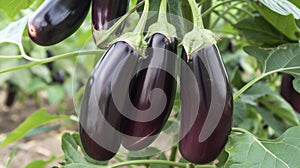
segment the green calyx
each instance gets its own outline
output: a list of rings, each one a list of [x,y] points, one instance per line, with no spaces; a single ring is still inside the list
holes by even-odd
[[[118,38],[118,39],[113,42],[122,41],[123,41],[129,44],[134,50],[138,52],[139,56],[143,57],[141,58],[146,58],[145,55],[145,51],[147,47],[147,44],[142,33],[130,32],[128,32],[126,33]]]
[[[207,29],[195,29],[194,27],[194,29],[186,34],[185,35],[183,39],[182,44],[186,52],[188,57],[194,53],[200,50],[206,46],[208,45],[215,44],[216,42],[215,34],[211,31]]]
[[[195,52],[196,52],[208,45],[215,44],[216,42],[215,34],[211,31],[207,29],[204,29],[204,27],[202,21],[202,16],[200,11],[197,6],[197,3],[194,1],[196,0],[188,0],[193,16],[193,22],[194,26],[193,30],[189,32],[186,34],[185,35],[182,41],[182,44],[187,54],[188,58]]]
[[[146,37],[149,37],[156,33],[160,33],[165,35],[170,41],[171,39],[171,37],[177,37],[176,33],[176,29],[172,24],[168,23],[167,18],[167,0],[161,0],[159,12],[158,17],[158,21],[150,26],[147,33]]]

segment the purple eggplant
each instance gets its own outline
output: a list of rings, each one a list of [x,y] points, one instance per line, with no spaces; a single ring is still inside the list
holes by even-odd
[[[130,65],[136,65],[138,58],[138,54],[128,43],[119,41],[112,45],[97,64],[92,73],[87,84],[81,107],[80,116],[80,136],[84,149],[89,156],[100,161],[108,160],[114,156],[120,147],[121,141],[121,125],[123,116],[121,112],[125,110],[115,104],[117,103],[113,96],[118,96],[118,93],[113,90],[115,78],[120,78],[124,77],[126,79],[131,77],[130,71],[134,74],[135,69],[126,69],[127,73],[125,76],[119,76],[117,69],[123,64]],[[123,88],[124,92],[127,90]]]
[[[291,75],[287,74],[283,74],[282,77],[282,81],[280,89],[280,93],[283,98],[288,102],[290,103],[290,104],[294,109],[296,111],[299,113],[300,113],[300,93],[299,93],[294,89],[293,84],[294,77]]]
[[[212,161],[220,154],[223,148],[226,143],[231,130],[233,107],[233,99],[232,92],[225,68],[222,61],[220,54],[216,45],[209,45],[194,53],[188,58],[184,49],[182,52],[182,58],[180,82],[181,94],[181,113],[182,111],[179,148],[180,152],[185,159],[193,163],[202,164]]]
[[[7,96],[5,101],[5,105],[9,107],[11,107],[15,101],[16,96],[18,92],[18,88],[19,89],[17,85],[13,84],[13,83],[8,81]]]
[[[126,13],[128,9],[129,1],[127,0],[93,0],[92,5],[92,22],[94,29],[92,30],[107,30],[118,20],[116,19],[122,16]],[[117,33],[121,33],[122,30],[124,26],[124,23],[117,32]]]
[[[130,93],[130,99],[134,107],[139,111],[133,110],[127,112],[132,114],[130,118],[125,117],[123,123],[123,133],[125,134],[122,140],[122,145],[129,150],[140,150],[152,143],[161,131],[169,116],[173,106],[177,83],[175,77],[172,76],[175,74],[177,43],[176,37],[169,40],[164,34],[157,33],[148,38],[148,47],[146,51],[147,58],[140,61],[137,66],[140,68],[132,79],[129,87]],[[156,92],[160,89],[161,93]]]
[[[43,46],[47,46],[55,44],[63,40],[73,34],[80,26],[84,20],[89,10],[91,0],[46,0],[33,14],[30,18],[28,24],[28,35],[35,43]]]

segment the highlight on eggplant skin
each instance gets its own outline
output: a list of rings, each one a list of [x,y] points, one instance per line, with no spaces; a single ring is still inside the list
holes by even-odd
[[[129,64],[135,64],[138,59],[137,54],[129,44],[125,42],[115,42],[107,51],[95,67],[86,85],[86,87],[82,102],[80,113],[80,135],[84,150],[90,157],[100,161],[110,160],[118,151],[121,144],[121,135],[119,131],[121,130],[121,124],[123,117],[119,110],[116,106],[112,96],[112,82],[114,71],[123,60],[128,61]]]
[[[186,53],[183,48],[182,54],[183,64],[188,64],[181,66],[180,86],[181,90],[181,100],[182,104],[181,109],[182,114],[179,144],[179,151],[185,159],[193,163],[202,164],[208,163],[214,160],[221,152],[226,143],[231,130],[233,107],[233,99],[232,92],[225,68],[222,61],[220,54],[216,45],[210,45],[191,55],[190,59],[188,61]],[[189,83],[186,73],[188,73],[188,68],[183,68],[183,66],[188,66],[191,71],[193,72],[197,82]],[[191,107],[195,106],[195,104],[200,107],[194,107],[199,111],[190,111]],[[188,90],[196,87],[188,87],[194,85],[198,86],[198,91],[194,90]],[[201,140],[201,134],[209,136],[205,139]],[[199,102],[194,102],[198,99],[193,98],[199,96]],[[211,133],[208,129],[212,129]]]
[[[127,12],[129,3],[129,0],[93,0],[92,5],[92,23],[95,30],[104,30],[108,29],[117,21],[116,19],[122,16]]]
[[[124,117],[123,128],[123,133],[129,136],[123,136],[122,144],[126,149],[135,151],[136,150],[140,150],[151,144],[156,138],[164,126],[171,112],[174,102],[177,84],[176,80],[173,76],[175,73],[176,58],[177,48],[177,39],[172,37],[171,42],[164,34],[157,33],[148,38],[148,47],[146,51],[147,58],[140,61],[137,66],[140,68],[132,79],[129,87],[130,99],[133,105],[140,110],[135,114],[133,118]],[[155,95],[155,98],[163,108],[158,109],[158,106],[149,110],[150,106],[154,106],[155,102],[150,102],[149,98],[151,93],[155,89],[161,89],[167,98],[166,102],[162,101],[163,97],[160,95]],[[145,116],[149,116],[146,118],[155,118],[148,121],[141,121]],[[148,112],[143,111],[148,109]]]
[[[290,104],[294,109],[296,111],[299,113],[300,113],[300,93],[299,93],[294,89],[293,84],[293,80],[295,79],[292,75],[286,74],[282,74],[282,79],[280,89],[280,94],[286,101],[290,103]]]
[[[30,18],[28,24],[28,34],[32,41],[39,45],[46,46],[52,45],[62,41],[74,33],[80,26],[84,20],[89,10],[91,0],[46,0],[33,14]]]

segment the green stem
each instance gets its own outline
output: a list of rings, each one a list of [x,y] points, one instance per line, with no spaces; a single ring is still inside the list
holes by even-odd
[[[131,160],[133,161],[128,161],[117,163],[114,164],[109,166],[111,168],[115,168],[124,166],[135,165],[139,165],[152,164],[165,165],[177,167],[182,168],[186,168],[189,163],[183,163],[171,161],[163,160]],[[198,168],[215,168],[215,166],[213,165],[197,165]]]
[[[245,2],[249,2],[246,0],[229,0],[221,2],[220,3],[214,6],[213,6],[205,11],[205,12],[202,13],[203,18],[204,17],[210,13],[216,8],[225,4],[232,2],[238,1]]]
[[[25,57],[23,55],[11,56],[0,55],[0,59],[19,59]]]
[[[193,19],[194,29],[204,29],[203,23],[202,20],[202,16],[200,11],[197,6],[197,2],[196,4],[195,0],[188,0],[193,16]]]
[[[171,152],[169,160],[171,161],[175,161],[176,160],[177,150],[178,149],[177,145],[174,145],[171,150]],[[170,166],[170,168],[173,168],[173,166]]]
[[[41,59],[40,59],[37,61],[22,65],[6,69],[0,70],[0,74],[3,73],[12,71],[17,70],[18,70],[31,67],[38,65],[47,63],[52,62],[57,60],[62,59],[79,55],[95,55],[101,53],[101,51],[99,50],[87,50],[85,51],[77,51],[68,53],[55,56],[49,58]]]
[[[242,128],[234,127],[232,127],[232,131],[235,132],[245,133],[248,134],[252,135],[253,134],[249,132],[249,131]]]
[[[245,85],[239,90],[235,93],[233,99],[234,101],[243,93],[250,87],[258,81],[266,76],[266,73],[265,75],[263,74],[262,74],[258,76],[249,82]]]
[[[242,2],[238,2],[228,8],[221,14],[219,16],[215,21],[210,28],[211,29],[213,29],[221,18],[225,18],[225,15],[236,5],[241,3]]]
[[[143,34],[144,30],[147,20],[149,8],[149,0],[145,0],[145,2],[143,12],[141,17],[134,31],[134,32],[139,34]]]
[[[161,0],[159,12],[158,22],[161,23],[167,23],[167,17],[166,12],[167,14],[167,0]]]

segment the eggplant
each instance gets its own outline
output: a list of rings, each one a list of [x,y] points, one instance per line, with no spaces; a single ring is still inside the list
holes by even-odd
[[[141,59],[137,66],[138,66],[137,72],[132,79],[129,86],[130,100],[135,108],[139,109],[137,110],[129,109],[129,117],[125,117],[123,121],[123,133],[125,134],[122,139],[122,145],[129,150],[140,150],[152,143],[161,131],[169,116],[173,107],[177,84],[175,74],[177,46],[177,42],[176,38],[172,38],[169,40],[164,34],[157,33],[149,37],[146,53],[147,59]]]
[[[8,82],[8,86],[7,91],[8,92],[7,95],[5,102],[5,105],[9,107],[11,107],[15,101],[16,96],[18,91],[18,86],[17,86],[11,82]]]
[[[300,113],[300,93],[299,93],[294,89],[293,85],[293,81],[295,78],[291,75],[287,74],[283,74],[282,77],[281,85],[280,90],[280,94],[286,101],[290,103],[290,104],[294,109],[296,111],[299,113]]]
[[[182,51],[182,57],[180,81],[181,95],[181,110],[182,114],[181,119],[181,124],[179,142],[179,151],[185,159],[193,163],[200,164],[204,164],[213,161],[221,152],[226,143],[231,130],[233,110],[233,99],[232,92],[226,71],[222,61],[221,56],[216,45],[212,44],[205,47],[194,53],[188,58],[184,48]]]
[[[106,30],[110,28],[115,22],[116,24],[117,19],[122,16],[126,13],[128,9],[129,1],[127,0],[93,0],[92,5],[92,16],[93,32],[94,34],[94,30]],[[124,26],[124,23],[117,32],[117,34],[120,34]]]
[[[80,26],[84,20],[89,10],[91,0],[46,0],[33,14],[30,18],[28,24],[28,34],[32,41],[39,45],[46,46],[52,45],[62,41],[74,33]]]
[[[134,72],[135,70],[129,67],[125,76],[120,76],[118,69],[122,69],[121,65],[136,65],[138,58],[137,52],[126,42],[119,41],[112,45],[97,64],[92,73],[86,86],[86,89],[82,101],[80,116],[80,135],[83,147],[86,153],[92,158],[101,161],[109,160],[111,158],[117,153],[121,143],[121,125],[123,117],[122,113],[123,109],[115,103],[118,103],[113,97],[115,93],[118,97],[118,93],[111,88],[113,88],[115,78],[120,79],[124,78],[126,79],[130,78],[130,71]],[[124,93],[127,88],[122,88]],[[121,103],[126,101],[122,100]]]

